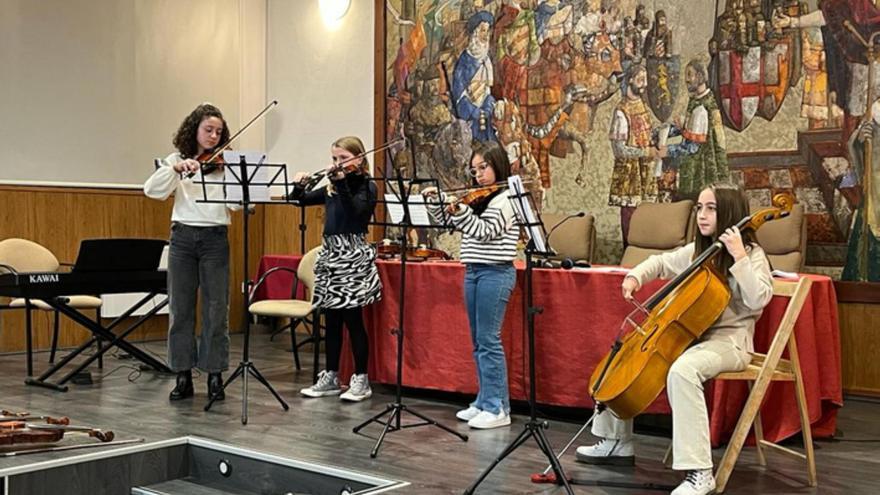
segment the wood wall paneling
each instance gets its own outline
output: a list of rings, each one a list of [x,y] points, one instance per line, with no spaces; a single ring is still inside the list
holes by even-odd
[[[30,239],[47,247],[62,261],[72,262],[75,258],[80,240],[87,238],[116,237],[142,237],[167,239],[169,235],[172,200],[161,202],[146,198],[139,189],[103,189],[25,186],[0,186],[0,239],[15,237]],[[259,206],[249,220],[249,274],[253,279],[262,253],[299,253],[299,210],[291,206]],[[236,333],[242,326],[242,212],[233,215],[229,236],[231,255],[230,308],[230,328]],[[25,318],[22,310],[0,311],[0,353],[25,350]],[[35,349],[48,349],[51,343],[52,318],[50,313],[36,311],[33,316]],[[164,338],[167,332],[167,317],[158,315],[131,336],[135,340]],[[308,208],[308,223],[306,234],[307,248],[320,244],[323,208]],[[74,346],[88,338],[88,332],[62,317],[60,345],[65,347]]]
[[[863,395],[880,396],[880,362],[877,358],[880,353],[880,328],[876,323],[880,318],[880,304],[852,303],[839,303],[839,318],[841,342],[842,380],[844,390],[848,393]]]

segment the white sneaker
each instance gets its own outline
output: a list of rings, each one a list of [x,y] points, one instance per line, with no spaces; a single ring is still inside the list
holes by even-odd
[[[348,390],[340,396],[341,400],[356,402],[364,400],[371,397],[372,393],[367,374],[353,374],[351,378]]]
[[[502,411],[497,414],[492,413],[488,411],[482,411],[468,421],[468,425],[472,428],[479,429],[488,429],[501,427],[511,425],[510,415]]]
[[[340,394],[342,391],[337,372],[333,371],[324,370],[319,373],[317,382],[313,385],[307,388],[301,389],[300,393],[305,396],[315,398]]]
[[[630,466],[634,465],[634,450],[632,438],[624,439],[608,439],[602,438],[599,442],[591,446],[582,446],[577,448],[576,453],[576,459],[581,462],[596,465],[605,465]]]
[[[462,421],[469,421],[483,411],[474,406],[470,406],[466,409],[464,409],[457,412],[456,415],[457,418]]]
[[[676,489],[671,492],[671,495],[707,495],[715,492],[716,483],[711,469],[689,470],[685,479]]]

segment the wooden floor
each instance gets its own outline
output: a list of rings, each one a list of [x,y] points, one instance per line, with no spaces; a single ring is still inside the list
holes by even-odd
[[[430,400],[420,393],[418,399],[405,398],[404,403],[470,436],[467,444],[435,427],[422,427],[390,433],[376,459],[368,457],[380,427],[374,424],[362,432],[370,436],[352,434],[352,427],[382,409],[392,398],[393,388],[375,385],[372,399],[356,404],[341,403],[337,398],[303,400],[296,391],[310,383],[311,369],[294,372],[290,353],[285,350],[286,337],[271,343],[264,332],[252,335],[252,354],[258,367],[292,406],[286,413],[257,382],[250,380],[249,425],[241,426],[241,381],[227,390],[227,399],[205,414],[202,409],[206,401],[204,376],[197,378],[196,398],[172,404],[166,399],[174,378],[147,372],[135,377],[129,368],[121,368],[104,377],[89,386],[73,385],[67,394],[23,385],[26,364],[22,355],[0,356],[0,408],[69,416],[76,424],[88,424],[115,431],[118,439],[141,436],[151,441],[186,435],[201,436],[301,460],[324,463],[411,482],[411,486],[395,493],[430,494],[461,493],[512,439],[521,432],[525,416],[515,415],[511,428],[472,432],[453,415],[468,400]],[[732,494],[834,494],[875,493],[880,485],[880,423],[880,404],[852,399],[840,413],[838,440],[817,442],[819,488],[807,489],[802,464],[771,454],[766,470],[759,467],[752,449],[745,449],[726,491]],[[677,485],[680,474],[662,468],[660,460],[669,441],[665,438],[639,435],[637,469],[594,469],[575,462],[572,454],[565,455],[564,468],[576,478],[635,480]],[[529,474],[543,470],[546,460],[531,441],[498,466],[476,493],[523,494],[565,492],[556,486],[530,484]],[[552,421],[547,435],[557,451],[581,425],[577,422]],[[0,460],[0,469],[73,454],[69,453],[39,454]],[[585,487],[575,487],[577,493],[635,494],[660,492]],[[112,358],[105,361],[104,374],[132,361]],[[165,354],[163,342],[142,345],[159,356]],[[240,355],[241,336],[233,336],[233,365]],[[36,368],[43,369],[48,354],[38,354]],[[581,444],[590,441],[586,433]],[[723,451],[716,450],[716,462]]]

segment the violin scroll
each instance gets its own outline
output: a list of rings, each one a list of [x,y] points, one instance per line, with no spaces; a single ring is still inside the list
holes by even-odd
[[[740,229],[750,229],[756,231],[763,226],[766,222],[786,217],[789,215],[795,203],[792,195],[787,193],[781,193],[774,195],[772,201],[772,207],[763,209],[748,217],[748,222],[743,225]]]

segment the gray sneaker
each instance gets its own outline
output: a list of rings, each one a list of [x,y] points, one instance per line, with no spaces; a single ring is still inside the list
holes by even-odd
[[[333,371],[324,370],[319,373],[317,382],[313,385],[307,388],[301,389],[300,392],[304,396],[316,398],[326,396],[339,395],[342,391],[337,372]]]
[[[355,402],[364,400],[371,397],[372,393],[367,374],[353,374],[350,380],[350,384],[348,390],[340,396],[340,399]]]

